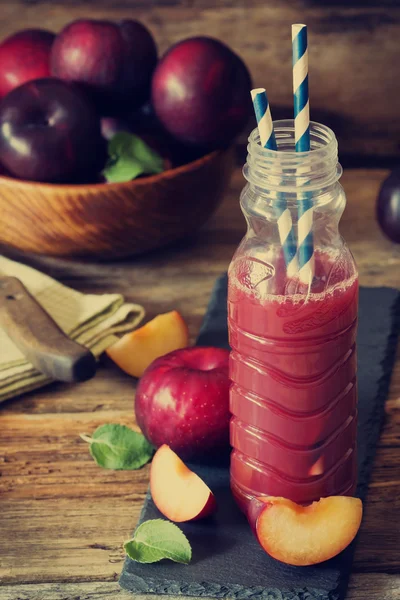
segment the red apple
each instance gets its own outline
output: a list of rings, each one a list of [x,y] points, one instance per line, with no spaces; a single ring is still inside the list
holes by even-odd
[[[87,180],[94,176],[104,161],[104,142],[101,137],[100,128],[100,120],[93,106],[79,91],[69,84],[53,78],[48,78],[28,82],[10,92],[0,103],[0,161],[12,174],[24,179],[48,182],[69,182]]]
[[[362,501],[357,498],[342,496],[334,496],[323,498],[307,506],[302,506],[282,497],[267,497],[253,498],[248,509],[248,519],[262,548],[272,557],[287,564],[298,566],[306,566],[316,564],[331,559],[345,549],[354,539],[360,527],[362,518]]]
[[[151,34],[141,23],[131,20],[125,20],[117,24],[112,22],[83,19],[72,22],[59,33],[53,46],[51,56],[51,70],[52,74],[65,80],[77,82],[89,90],[101,111],[105,114],[119,114],[125,109],[130,111],[142,105],[149,97],[151,77],[157,62],[157,50]]]
[[[3,97],[15,88],[28,81],[40,78],[48,77],[50,74],[49,59],[51,49],[55,36],[52,32],[46,30],[36,29],[29,29],[20,31],[5,39],[0,45],[0,98]]]
[[[242,60],[220,41],[206,37],[197,37],[185,40],[172,47],[161,60],[154,73],[152,84],[152,100],[156,114],[166,129],[180,141],[193,145],[208,147],[216,147],[228,144],[244,127],[249,117],[251,109],[250,93],[251,87],[251,79],[248,71]]]
[[[135,403],[136,419],[143,433],[149,441],[157,447],[167,444],[184,459],[198,458],[211,452],[229,448],[229,389],[228,366],[229,352],[225,349],[210,347],[193,347],[174,351],[154,361],[145,372],[138,385]]]
[[[150,473],[150,488],[153,500],[160,512],[170,520],[176,522],[184,522],[196,520],[207,517],[216,510],[216,500],[210,489],[200,477],[188,468],[180,458],[167,445],[163,445],[157,451],[152,461]]]

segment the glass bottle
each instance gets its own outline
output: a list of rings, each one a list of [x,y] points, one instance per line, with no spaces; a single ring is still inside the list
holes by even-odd
[[[228,322],[231,351],[230,361],[231,393],[231,488],[243,511],[251,497],[266,495],[281,496],[303,504],[331,495],[353,495],[356,484],[356,435],[357,419],[356,342],[358,300],[358,275],[353,257],[338,230],[339,221],[347,200],[339,180],[342,170],[338,163],[337,142],[334,133],[327,127],[317,123],[310,123],[311,151],[294,153],[294,121],[276,121],[274,125],[278,151],[261,148],[257,129],[249,137],[247,161],[243,171],[247,183],[241,195],[241,207],[247,222],[247,232],[234,255],[229,268],[228,303]],[[306,201],[313,207],[312,228],[314,275],[307,283],[288,272],[277,223],[282,200],[291,212],[295,240],[298,235],[298,214],[300,203]]]

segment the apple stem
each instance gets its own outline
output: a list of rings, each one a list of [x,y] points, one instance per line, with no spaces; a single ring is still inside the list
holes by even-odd
[[[93,439],[85,434],[79,434],[81,439],[91,444],[93,441]]]

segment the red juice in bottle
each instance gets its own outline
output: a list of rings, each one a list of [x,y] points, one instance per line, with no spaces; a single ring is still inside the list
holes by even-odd
[[[337,225],[346,200],[342,189],[337,182],[330,190],[330,198],[318,205],[319,189],[314,198],[314,276],[311,285],[302,284],[296,277],[288,278],[278,238],[274,230],[273,210],[267,211],[248,185],[242,195],[242,207],[247,219],[249,230],[233,259],[229,271],[228,306],[228,323],[231,348],[230,367],[231,386],[230,401],[232,415],[231,426],[231,488],[243,511],[251,497],[265,495],[282,496],[304,505],[325,496],[354,494],[356,482],[356,438],[357,418],[356,341],[358,298],[358,277],[352,256],[337,231]]]

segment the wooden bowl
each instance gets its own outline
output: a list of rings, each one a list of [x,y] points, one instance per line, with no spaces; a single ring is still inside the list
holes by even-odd
[[[233,150],[215,151],[188,164],[156,175],[138,179],[132,182],[109,184],[105,183],[70,185],[35,183],[0,175],[0,242],[21,251],[54,256],[72,257],[77,256],[110,259],[141,253],[168,244],[195,231],[208,219],[217,206],[227,183],[233,166]]]

